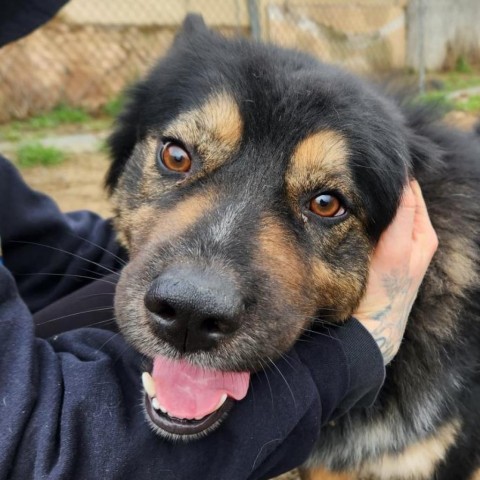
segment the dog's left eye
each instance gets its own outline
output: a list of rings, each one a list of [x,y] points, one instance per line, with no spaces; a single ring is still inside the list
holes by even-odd
[[[324,217],[337,217],[345,214],[346,210],[339,199],[335,195],[325,193],[317,196],[310,201],[309,206],[310,210],[317,215]]]
[[[159,159],[162,167],[171,172],[178,173],[186,173],[190,170],[192,163],[190,156],[181,146],[173,142],[166,142],[159,148]]]

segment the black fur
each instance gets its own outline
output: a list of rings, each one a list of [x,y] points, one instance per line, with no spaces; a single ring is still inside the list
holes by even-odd
[[[348,165],[356,188],[351,214],[361,219],[367,240],[364,249],[355,245],[357,238],[347,236],[328,258],[330,267],[358,266],[349,253],[358,249],[358,264],[393,218],[408,175],[419,179],[440,244],[412,312],[401,350],[388,369],[387,380],[377,401],[371,409],[352,412],[324,430],[308,465],[322,465],[334,470],[362,472],[366,463],[376,464],[383,455],[400,455],[405,449],[435,435],[444,424],[459,424],[456,440],[428,479],[467,479],[480,464],[480,321],[478,295],[480,212],[479,191],[480,143],[474,133],[461,133],[441,125],[430,110],[397,99],[336,68],[321,63],[304,54],[238,39],[226,40],[206,28],[200,19],[189,17],[166,57],[130,93],[130,100],[110,140],[113,162],[107,180],[108,189],[132,208],[138,208],[133,196],[142,180],[141,162],[134,153],[136,146],[152,132],[159,132],[181,113],[196,107],[213,92],[225,90],[237,101],[244,124],[241,147],[234,160],[212,176],[182,191],[165,186],[165,192],[147,203],[169,207],[206,187],[229,188],[230,197],[222,197],[223,207],[247,192],[252,202],[237,226],[236,245],[229,244],[229,260],[237,269],[249,296],[261,303],[269,294],[260,275],[250,280],[258,211],[270,202],[269,211],[291,231],[303,256],[313,251],[321,258],[320,245],[326,245],[324,227],[315,229],[317,240],[311,238],[289,209],[282,190],[283,174],[295,146],[313,132],[329,129],[340,133],[347,140],[349,152]],[[180,251],[187,256],[194,238],[204,259],[226,254],[206,233],[213,218],[222,216],[220,206],[178,241],[160,249],[153,257],[169,263]],[[248,358],[255,364],[252,351],[238,343],[239,362],[220,365],[229,368],[242,368]],[[261,331],[256,338],[258,351],[267,351],[269,339]],[[372,473],[372,478],[428,478],[407,476],[401,464],[396,476],[385,477]],[[221,352],[216,359],[202,357],[201,361],[223,362]],[[145,269],[154,272],[158,265],[146,262]],[[137,330],[128,330],[134,343]]]

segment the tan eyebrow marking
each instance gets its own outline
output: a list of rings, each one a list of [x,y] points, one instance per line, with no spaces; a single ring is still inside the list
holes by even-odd
[[[347,162],[348,156],[347,141],[340,133],[330,130],[317,132],[307,137],[298,144],[293,154],[285,177],[287,194],[293,200],[306,191],[313,190],[322,184],[329,184],[333,176],[337,186],[349,188],[352,182]]]
[[[207,101],[198,108],[182,113],[170,124],[165,129],[163,134],[168,137],[176,138],[195,147],[202,157],[205,171],[209,172],[219,167],[237,150],[240,143],[243,131],[243,122],[238,105],[233,96],[224,91],[209,97]]]
[[[136,209],[120,208],[118,217],[116,219],[116,227],[123,235],[125,239],[135,239],[133,243],[127,240],[126,244],[133,256],[140,250],[147,248],[149,243],[157,245],[170,241],[182,235],[212,209],[216,203],[216,192],[206,189],[200,193],[189,197],[177,204],[172,208],[163,209],[152,205],[142,205]]]

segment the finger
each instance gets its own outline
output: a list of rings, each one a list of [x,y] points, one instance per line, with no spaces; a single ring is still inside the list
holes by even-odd
[[[411,252],[414,221],[416,208],[415,196],[409,184],[407,185],[402,196],[401,202],[394,219],[387,229],[382,234],[373,258],[378,257],[393,264],[399,262],[405,263],[406,258],[408,259]]]
[[[431,252],[432,256],[438,245],[438,239],[435,231],[431,223],[427,208],[420,186],[416,180],[411,181],[411,188],[416,200],[415,218],[413,228],[413,237],[415,242],[422,243],[422,247],[427,249]]]

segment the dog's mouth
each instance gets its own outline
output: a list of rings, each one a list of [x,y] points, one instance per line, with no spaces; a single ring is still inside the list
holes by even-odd
[[[142,373],[142,380],[145,393],[145,405],[147,414],[151,422],[159,429],[173,435],[187,436],[200,434],[216,426],[224,417],[233,405],[234,401],[242,400],[246,396],[249,386],[250,372],[229,372],[217,370],[210,370],[191,364],[186,359],[174,360],[159,356],[154,358],[152,375],[146,372]]]

